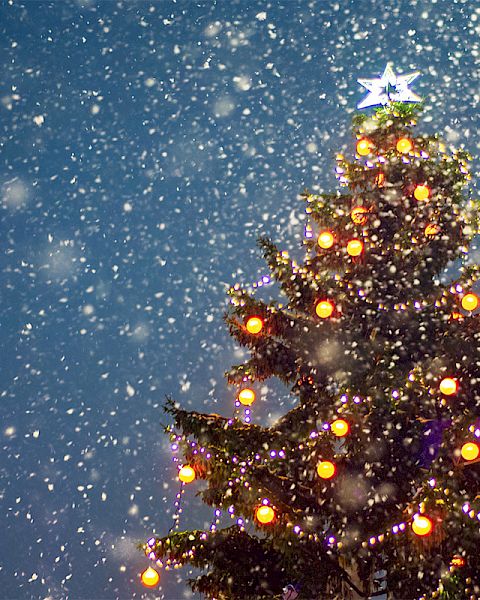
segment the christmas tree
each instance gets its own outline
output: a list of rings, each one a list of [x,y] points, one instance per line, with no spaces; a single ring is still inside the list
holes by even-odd
[[[263,302],[254,291],[236,284],[230,290],[231,309],[226,318],[232,336],[249,351],[250,359],[227,372],[228,381],[235,390],[237,414],[232,418],[186,411],[169,399],[165,406],[174,424],[166,428],[181,453],[179,476],[183,487],[200,478],[199,495],[216,513],[208,531],[170,531],[164,538],[152,538],[143,546],[148,557],[166,569],[187,563],[203,570],[189,585],[211,600],[361,598],[478,598],[480,574],[480,333],[475,285],[480,270],[469,261],[468,247],[478,228],[475,204],[463,191],[469,178],[466,152],[447,149],[438,136],[414,133],[422,107],[408,87],[416,74],[396,78],[389,66],[381,79],[360,81],[371,92],[361,106],[382,105],[370,114],[358,113],[353,120],[355,140],[348,157],[338,155],[336,171],[341,191],[330,194],[303,193],[307,215],[303,259],[297,262],[268,239],[258,241],[283,302]],[[250,411],[262,381],[274,377],[285,383],[296,404],[271,427],[254,423]],[[159,578],[150,567],[144,583],[155,585]],[[222,511],[233,518],[233,525],[222,527]]]

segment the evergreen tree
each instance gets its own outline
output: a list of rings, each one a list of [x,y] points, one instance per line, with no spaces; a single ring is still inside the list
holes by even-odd
[[[468,178],[466,152],[448,150],[437,135],[413,135],[421,105],[392,102],[370,114],[354,116],[355,151],[352,161],[338,155],[336,170],[342,193],[303,195],[307,215],[304,260],[298,263],[268,239],[258,241],[273,278],[281,287],[282,303],[261,301],[252,291],[237,285],[230,289],[231,309],[226,318],[232,337],[249,350],[250,359],[227,372],[228,383],[237,388],[237,404],[250,405],[260,382],[272,377],[280,378],[296,399],[296,405],[270,427],[239,419],[187,411],[168,399],[166,409],[174,423],[167,431],[181,446],[185,465],[193,468],[192,476],[206,481],[199,495],[208,506],[235,513],[238,520],[230,527],[212,526],[211,531],[174,531],[160,539],[149,539],[144,551],[165,566],[188,563],[204,571],[189,584],[207,598],[219,600],[307,599],[376,597],[385,589],[389,598],[478,598],[480,577],[480,461],[480,333],[475,285],[480,270],[468,260],[468,246],[478,227],[475,206],[462,192]]]

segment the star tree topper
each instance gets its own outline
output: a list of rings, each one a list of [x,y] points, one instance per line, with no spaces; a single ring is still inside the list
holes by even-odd
[[[422,99],[408,87],[418,76],[420,72],[415,72],[399,76],[395,75],[392,66],[388,63],[381,78],[371,79],[358,79],[357,81],[370,92],[357,107],[359,109],[377,105],[384,105],[390,102],[418,102]]]

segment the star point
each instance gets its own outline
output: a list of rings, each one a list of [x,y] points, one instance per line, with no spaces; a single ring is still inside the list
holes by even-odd
[[[399,76],[394,73],[391,63],[387,63],[385,70],[380,78],[370,79],[357,79],[358,83],[368,90],[369,94],[358,104],[357,108],[360,109],[378,105],[385,105],[391,102],[419,102],[422,98],[409,89],[409,85],[421,74],[418,71]]]

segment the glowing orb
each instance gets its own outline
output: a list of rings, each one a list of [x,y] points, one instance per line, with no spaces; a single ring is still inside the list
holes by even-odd
[[[467,293],[469,294],[464,295],[461,301],[462,308],[465,310],[469,311],[473,311],[478,307],[479,301],[477,295],[472,293]]]
[[[342,437],[348,434],[350,428],[348,423],[344,420],[342,419],[338,419],[331,423],[331,430],[334,435],[338,437]]]
[[[142,584],[147,587],[154,587],[158,584],[160,577],[157,571],[151,567],[149,567],[142,572],[141,577]]]
[[[434,236],[438,234],[441,230],[440,226],[437,224],[431,223],[426,226],[424,232],[426,236]]]
[[[329,301],[321,301],[316,304],[315,310],[318,317],[323,318],[323,319],[328,318],[332,315],[332,314],[334,310],[334,305]]]
[[[320,461],[317,466],[317,472],[319,476],[323,479],[329,479],[333,477],[335,473],[336,469],[335,465],[329,461]]]
[[[262,330],[263,326],[263,321],[260,317],[254,316],[253,316],[249,318],[248,319],[246,323],[246,328],[249,333],[253,334],[257,334]]]
[[[264,524],[268,524],[272,522],[275,516],[275,511],[269,506],[263,505],[258,507],[256,511],[256,518],[260,523]]]
[[[180,480],[184,483],[189,483],[195,480],[195,473],[194,469],[190,466],[188,465],[184,465],[180,470],[178,476]]]
[[[411,140],[407,138],[400,138],[397,142],[396,147],[397,151],[401,153],[405,154],[409,153],[412,149],[413,145]]]
[[[421,201],[426,200],[429,198],[430,194],[430,190],[428,186],[424,185],[417,185],[415,188],[414,192],[414,196],[416,200]]]
[[[451,378],[444,378],[440,383],[440,390],[443,394],[447,395],[451,395],[455,394],[458,390],[458,383],[455,379]]]
[[[468,461],[475,460],[480,454],[480,448],[478,444],[473,442],[468,442],[463,445],[461,449],[461,455],[464,459]]]
[[[355,224],[359,224],[361,225],[366,223],[368,219],[368,209],[362,206],[358,206],[353,208],[350,215],[352,220]]]
[[[357,239],[353,239],[348,242],[347,247],[347,252],[350,256],[354,257],[358,256],[362,254],[364,245],[363,245],[362,241],[361,241]]]
[[[240,391],[238,395],[238,399],[241,404],[245,406],[250,406],[255,400],[255,391],[249,388],[245,388]]]
[[[357,153],[361,156],[366,156],[370,153],[373,146],[372,142],[366,138],[363,138],[357,141],[356,148]]]
[[[411,526],[414,533],[419,536],[424,536],[428,535],[432,532],[433,528],[433,524],[432,520],[428,517],[424,515],[416,515],[414,518]]]
[[[334,238],[333,234],[329,231],[324,231],[319,234],[317,242],[320,248],[324,249],[328,249],[332,247],[334,243]]]

